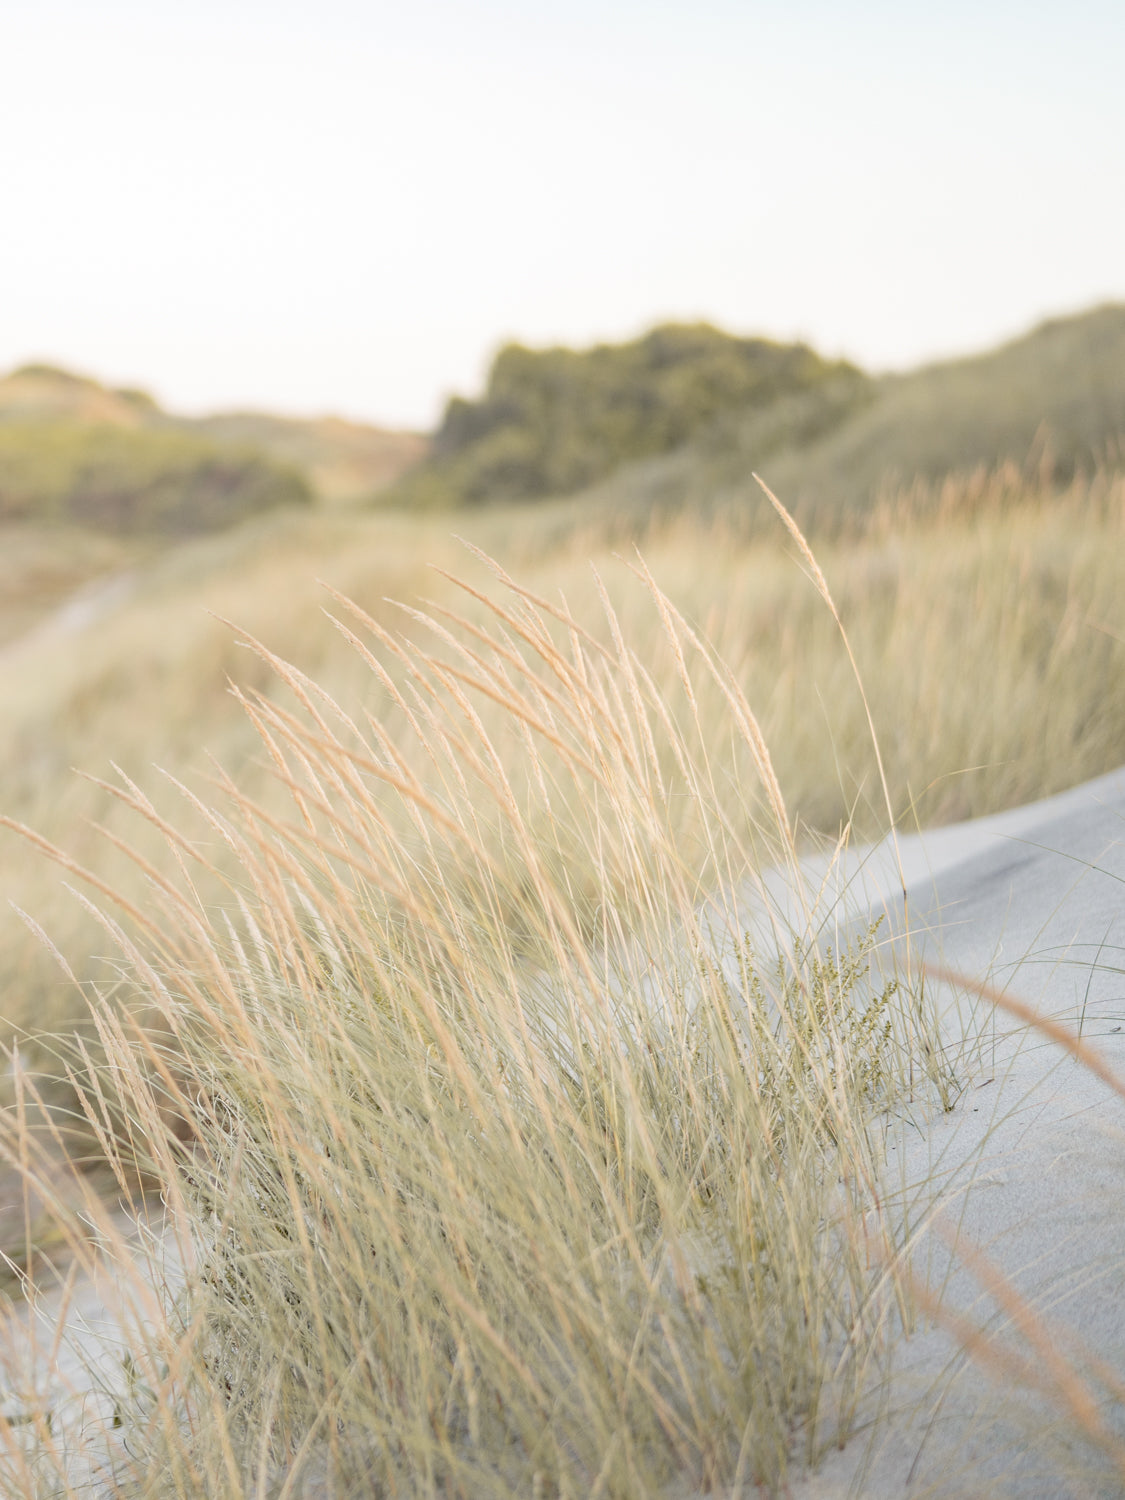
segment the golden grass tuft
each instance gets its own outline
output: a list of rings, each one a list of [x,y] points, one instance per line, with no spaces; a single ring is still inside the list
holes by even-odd
[[[117,1483],[121,1495],[645,1496],[678,1484],[779,1489],[789,1469],[846,1437],[861,1393],[880,1365],[901,1244],[881,1186],[880,1126],[941,1051],[910,989],[878,971],[874,932],[849,934],[805,887],[789,818],[758,722],[733,673],[640,567],[651,627],[642,656],[602,586],[600,624],[536,595],[495,566],[497,589],[468,588],[477,616],[449,607],[411,612],[414,635],[397,634],[343,598],[335,624],[363,662],[386,718],[340,702],[261,644],[249,642],[289,693],[241,695],[288,810],[219,774],[210,802],[193,795],[179,824],[126,781],[117,799],[168,843],[171,860],[137,859],[147,895],[94,909],[121,965],[115,993],[90,995],[101,1054],[77,1092],[124,1189],[139,1174],[160,1182],[185,1245],[186,1284],[130,1370],[142,1395],[113,1404],[127,1440]],[[12,1493],[30,1493],[24,1448],[7,1453]]]

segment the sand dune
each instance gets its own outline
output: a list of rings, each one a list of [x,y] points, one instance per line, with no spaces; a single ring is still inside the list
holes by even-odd
[[[916,1266],[951,1310],[985,1326],[1050,1389],[1059,1386],[1050,1356],[1080,1349],[1107,1362],[1125,1387],[1125,1100],[1059,1047],[958,986],[937,986],[947,1036],[968,1038],[958,1071],[965,1085],[954,1110],[900,1136],[890,1150],[891,1176],[920,1229]],[[1125,1079],[1125,775],[1124,769],[1035,805],[899,841],[907,887],[906,920],[893,848],[887,842],[851,861],[851,901],[886,910],[901,946],[908,925],[914,958],[993,983],[1078,1032]],[[1030,1392],[1016,1367],[996,1381],[965,1365],[949,1332],[925,1326],[897,1347],[891,1378],[877,1398],[891,1419],[877,1424],[792,1490],[796,1500],[824,1500],[843,1495],[886,1497],[1004,1494],[1055,1500],[1062,1495],[1121,1494],[1122,1477],[1100,1469],[1053,1396]],[[1021,1341],[1007,1315],[968,1266],[981,1251],[1013,1291],[1051,1325],[1049,1339],[1040,1349]],[[1121,1391],[1100,1414],[1120,1437],[1125,1436]]]

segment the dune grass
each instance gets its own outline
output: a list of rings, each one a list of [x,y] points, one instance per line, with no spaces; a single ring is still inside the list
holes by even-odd
[[[198,792],[211,753],[248,797],[279,817],[288,796],[229,682],[283,706],[289,689],[226,621],[235,619],[347,703],[360,702],[394,737],[412,732],[393,696],[326,618],[320,574],[406,643],[421,643],[427,627],[384,597],[454,601],[449,579],[422,566],[426,558],[448,572],[465,567],[465,552],[436,521],[338,516],[274,519],[170,553],[139,571],[131,597],[78,638],[46,632],[0,657],[5,713],[0,723],[0,813],[33,828],[140,907],[150,900],[147,876],[123,851],[129,843],[162,872],[171,868],[161,830],[138,822],[108,789],[120,770],[150,799],[165,796],[168,772]],[[1125,698],[1109,689],[1125,660],[1125,487],[1111,472],[1058,489],[1030,490],[1020,474],[1008,469],[889,501],[861,536],[816,544],[848,629],[881,744],[893,812],[904,824],[932,823],[1025,802],[1114,767],[1125,739]],[[834,839],[849,822],[853,839],[880,835],[888,823],[865,709],[829,610],[778,545],[747,538],[738,512],[655,522],[639,539],[668,597],[717,652],[755,709],[799,847],[807,848],[816,829]],[[0,828],[0,983],[5,1041],[20,1041],[22,1066],[68,1120],[69,1150],[95,1164],[103,1152],[60,1067],[57,1037],[79,1034],[96,1055],[101,1045],[84,1000],[15,909],[34,915],[83,983],[114,984],[118,964],[104,931],[30,845]],[[481,517],[473,534],[534,590],[565,599],[603,648],[615,644],[587,559],[595,558],[622,632],[660,692],[686,709],[683,685],[650,594],[630,584],[621,519],[571,506]],[[724,762],[733,754],[724,691],[707,674],[693,686],[702,742]],[[199,831],[225,880],[237,879],[234,851],[207,829]],[[0,1250],[22,1259],[26,1235],[0,1215]],[[489,732],[505,734],[506,705],[486,698],[477,709]],[[466,595],[457,607],[476,630],[492,618],[484,601]],[[726,772],[732,789],[755,771],[736,759]],[[0,1103],[14,1105],[12,1076],[0,1071]]]
[[[789,1468],[845,1437],[860,1394],[880,1363],[901,1245],[881,1187],[881,1120],[906,1108],[938,1108],[952,1085],[920,994],[880,970],[874,932],[853,932],[805,886],[791,820],[757,721],[735,677],[640,566],[636,586],[651,619],[643,658],[602,590],[600,631],[497,571],[501,593],[465,587],[489,624],[445,607],[414,618],[430,640],[403,640],[341,597],[335,622],[394,712],[347,711],[307,677],[255,644],[291,697],[241,696],[290,807],[283,815],[222,776],[209,803],[186,792],[189,817],[171,823],[127,780],[116,798],[164,838],[172,858],[159,869],[139,855],[146,900],[96,892],[122,975],[114,993],[88,991],[102,1052],[79,1087],[83,1107],[125,1189],[141,1174],[158,1179],[186,1243],[187,1279],[174,1312],[128,1367],[145,1399],[114,1403],[122,1495],[657,1496],[671,1484],[780,1487]],[[24,1494],[73,1463],[57,1435],[34,1446],[8,1443],[9,1486]]]
[[[889,498],[858,535],[812,539],[848,627],[881,742],[894,812],[907,823],[931,824],[1018,805],[1113,768],[1125,738],[1125,698],[1110,689],[1125,659],[1125,482],[1112,470],[1057,488],[1008,468]],[[104,846],[91,825],[103,823],[124,837],[122,812],[100,786],[73,776],[76,766],[105,781],[116,763],[151,795],[163,782],[154,765],[191,780],[214,754],[253,796],[270,796],[252,728],[227,689],[228,679],[274,692],[266,665],[246,652],[227,619],[251,631],[343,699],[363,690],[374,713],[395,710],[325,618],[318,576],[346,592],[388,627],[414,637],[420,627],[384,599],[450,598],[449,585],[426,561],[457,571],[465,558],[442,520],[337,515],[275,518],[171,552],[140,571],[130,598],[80,636],[45,636],[0,653],[0,811],[34,827],[118,884],[133,881],[127,862]],[[850,819],[854,837],[878,836],[887,824],[865,711],[830,615],[778,544],[779,526],[764,540],[759,522],[748,531],[742,501],[714,513],[639,520],[578,504],[465,517],[462,530],[542,594],[561,590],[578,616],[595,622],[600,608],[588,563],[594,559],[619,611],[622,629],[643,657],[654,635],[652,614],[617,557],[638,541],[667,594],[725,659],[756,710],[800,838],[811,828],[834,836]],[[6,902],[35,911],[87,978],[97,970],[80,955],[104,952],[96,931],[24,847],[0,834],[0,984],[7,1035],[70,1029],[80,1011]],[[482,606],[470,599],[464,607],[479,624]]]

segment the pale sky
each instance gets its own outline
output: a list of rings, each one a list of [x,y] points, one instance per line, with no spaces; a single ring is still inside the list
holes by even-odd
[[[501,341],[581,343],[632,336],[661,319],[707,319],[733,331],[805,340],[879,370],[985,347],[1050,315],[1125,297],[1125,4],[1072,0],[1070,4],[792,0],[538,0],[0,0],[0,371],[32,358],[60,363],[113,383],[143,385],[177,411],[251,405],[296,413],[333,411],[391,425],[433,426],[450,392],[475,393]]]

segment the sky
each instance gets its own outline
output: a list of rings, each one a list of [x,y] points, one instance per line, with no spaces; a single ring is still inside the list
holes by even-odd
[[[1125,296],[1125,5],[1084,0],[1061,4],[693,0],[117,0],[8,0],[0,6],[0,370],[39,359],[149,391],[179,412],[241,407],[344,415],[393,426],[433,427],[450,393],[477,393],[502,342],[585,344],[634,336],[660,320],[707,320],[735,332],[807,340],[822,352],[884,370],[987,347],[1043,319]]]

